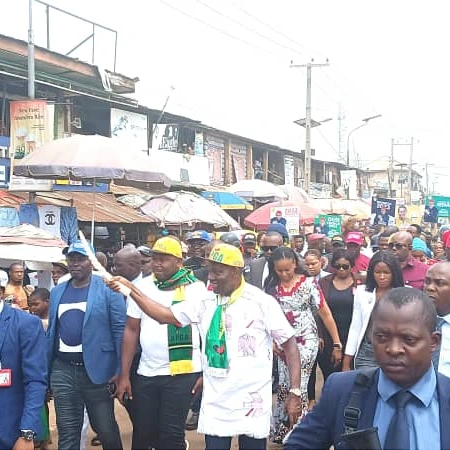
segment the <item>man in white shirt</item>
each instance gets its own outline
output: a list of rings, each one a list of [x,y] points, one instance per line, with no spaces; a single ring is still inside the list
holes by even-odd
[[[433,362],[437,371],[450,378],[450,262],[439,262],[429,268],[426,275],[424,285],[424,291],[433,301],[436,307],[438,318],[437,324],[438,331],[441,331],[441,342],[440,347],[437,352],[433,355]]]
[[[200,340],[197,328],[189,326],[178,327],[173,324],[163,324],[159,323],[142,310],[131,295],[128,299],[127,320],[122,345],[121,372],[118,390],[118,398],[123,403],[125,390],[132,401],[133,432],[132,449],[152,449],[185,450],[185,424],[192,396],[192,391],[201,371]],[[152,274],[136,283],[136,287],[161,306],[169,308],[174,304],[205,298],[207,291],[203,282],[197,280],[190,271],[182,267],[182,251],[180,242],[175,238],[167,236],[157,240],[152,249]],[[139,339],[142,350],[136,376],[132,375],[132,365]],[[120,277],[132,286],[131,280]]]
[[[291,387],[286,403],[291,425],[297,421],[300,413],[300,361],[293,330],[273,297],[269,296],[245,282],[243,277],[244,259],[239,249],[221,242],[213,248],[208,258],[209,279],[213,292],[191,298],[170,307],[154,300],[154,294],[147,296],[126,280],[118,279],[131,289],[131,296],[144,312],[160,323],[169,323],[181,327],[196,323],[202,337],[203,397],[198,428],[199,432],[205,434],[206,450],[230,450],[232,436],[239,435],[239,449],[266,450],[266,438],[269,433],[272,405],[271,379],[272,359],[272,340],[282,346],[289,370]],[[118,390],[119,398],[125,392],[131,394],[129,383],[121,378]],[[117,280],[109,283],[112,288],[117,289]]]

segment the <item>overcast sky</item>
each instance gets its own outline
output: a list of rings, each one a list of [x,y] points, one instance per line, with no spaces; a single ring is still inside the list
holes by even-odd
[[[366,169],[375,158],[390,155],[391,137],[403,142],[413,137],[415,141],[413,158],[416,170],[422,174],[425,162],[437,164],[429,168],[431,183],[437,174],[440,182],[435,186],[443,194],[450,195],[449,108],[450,103],[448,49],[450,41],[446,1],[384,0],[373,1],[355,0],[304,1],[300,0],[107,0],[49,0],[49,3],[118,31],[117,71],[140,80],[136,96],[143,105],[160,109],[172,91],[167,110],[234,133],[298,151],[304,148],[304,129],[292,122],[305,116],[306,69],[289,68],[290,62],[305,64],[313,58],[315,63],[329,62],[330,66],[312,69],[312,118],[316,120],[334,119],[312,130],[312,145],[319,159],[339,160],[339,108],[346,116],[341,123],[341,157],[346,158],[347,134],[369,116],[383,115],[354,133],[350,141],[351,162],[358,155],[361,167]],[[51,12],[51,49],[64,54],[90,34],[90,26]],[[2,14],[2,33],[26,40],[28,24],[28,0],[14,0]],[[95,64],[112,70],[114,43],[112,34],[98,31]],[[43,4],[34,3],[34,23],[36,44],[45,46],[45,12]],[[409,163],[409,146],[397,145],[394,152],[395,160]],[[90,61],[92,43],[87,43],[72,55]]]

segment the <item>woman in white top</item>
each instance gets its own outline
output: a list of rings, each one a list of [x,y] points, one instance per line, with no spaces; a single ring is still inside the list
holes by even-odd
[[[354,297],[354,305],[351,323],[343,361],[342,370],[358,369],[377,366],[373,353],[371,330],[371,314],[376,301],[378,300],[392,288],[404,286],[403,275],[397,259],[390,251],[377,251],[371,259],[367,272],[366,284],[357,287]]]

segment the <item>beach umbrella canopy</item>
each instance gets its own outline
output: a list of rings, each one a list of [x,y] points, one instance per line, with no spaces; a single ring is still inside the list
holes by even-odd
[[[266,204],[249,214],[244,220],[245,225],[249,227],[254,228],[258,231],[265,230],[267,229],[270,223],[271,215],[271,208],[278,207],[285,207],[294,206],[299,208],[299,214],[300,216],[299,221],[300,225],[310,224],[314,223],[315,217],[323,212],[318,208],[309,203],[299,203],[287,201],[278,201]]]
[[[302,203],[308,203],[314,200],[312,200],[312,199],[306,191],[301,188],[297,186],[291,185],[280,185],[279,188],[287,195],[287,199],[290,201]]]
[[[219,205],[222,209],[229,210],[253,210],[253,206],[248,202],[242,198],[231,192],[221,191],[205,191],[200,194],[208,200],[212,200]]]
[[[234,193],[239,196],[247,200],[258,199],[286,199],[287,197],[286,193],[281,190],[280,187],[269,182],[257,179],[249,179],[240,181],[234,184],[229,187],[229,191]]]
[[[170,186],[171,181],[164,173],[162,160],[156,155],[147,156],[144,152],[129,147],[127,143],[119,139],[106,137],[98,135],[76,135],[66,138],[58,139],[45,144],[21,160],[15,160],[13,166],[14,175],[40,179],[96,180],[96,182],[108,182],[113,181],[117,184],[152,183],[157,183]]]
[[[169,192],[153,197],[139,208],[152,221],[162,227],[171,226],[183,226],[187,228],[191,228],[197,223],[209,224],[216,228],[221,228],[225,227],[233,229],[239,229],[241,228],[237,222],[217,205],[213,203],[201,196],[192,192],[177,191],[175,192]]]

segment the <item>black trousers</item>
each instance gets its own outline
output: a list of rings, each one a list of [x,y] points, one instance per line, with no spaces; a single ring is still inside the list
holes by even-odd
[[[136,374],[133,392],[133,435],[132,450],[139,450],[152,448],[156,450],[185,450],[185,424],[192,397],[191,391],[200,373],[188,374],[147,377]]]

